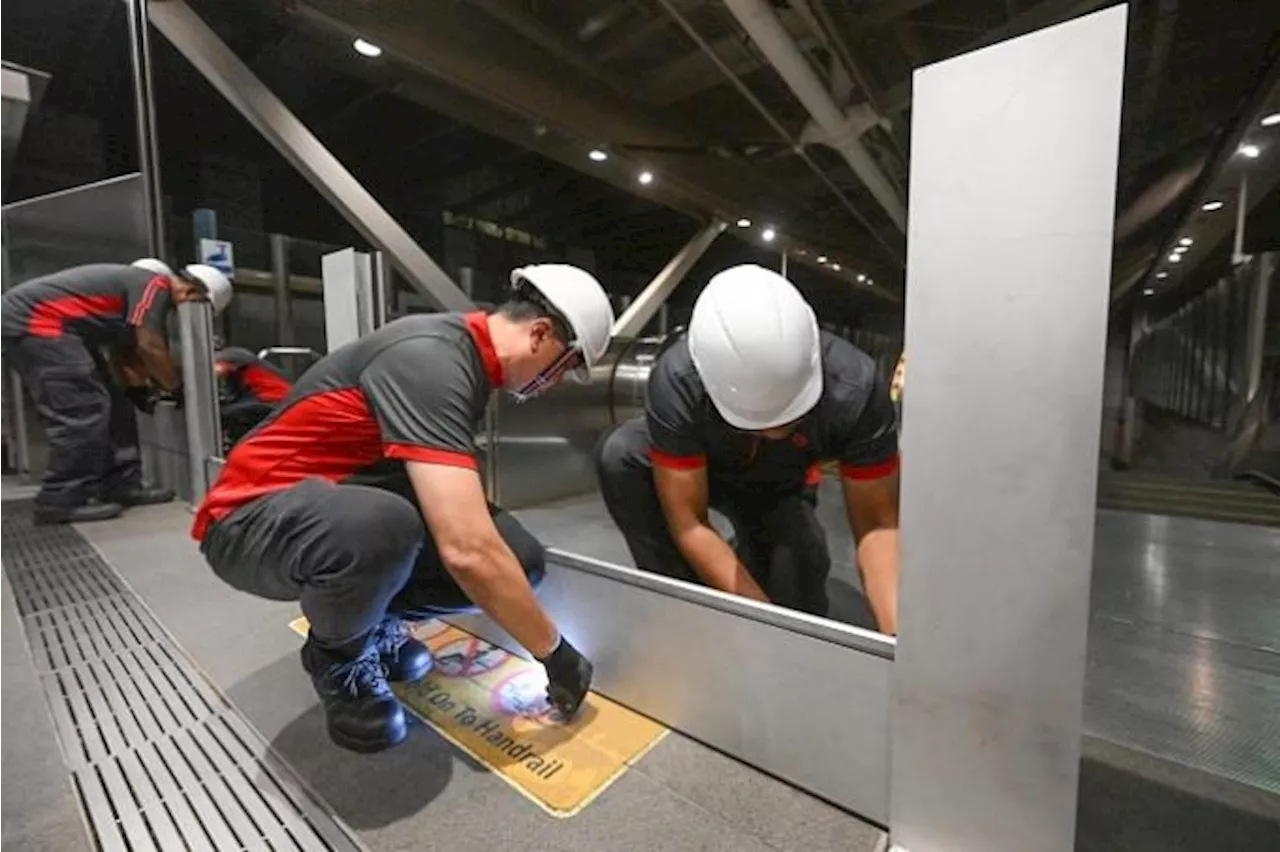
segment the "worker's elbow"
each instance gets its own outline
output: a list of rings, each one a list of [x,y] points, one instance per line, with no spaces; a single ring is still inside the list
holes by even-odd
[[[458,542],[440,546],[441,560],[449,574],[458,582],[465,585],[476,584],[483,585],[490,581],[493,573],[494,561],[487,549],[481,544],[476,543]]]

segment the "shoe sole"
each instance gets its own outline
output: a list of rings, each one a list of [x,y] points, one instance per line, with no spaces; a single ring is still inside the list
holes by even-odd
[[[407,736],[407,724],[396,737],[374,741],[359,740],[331,730],[329,734],[332,741],[337,745],[343,748],[354,752],[368,754],[387,750],[403,742]]]

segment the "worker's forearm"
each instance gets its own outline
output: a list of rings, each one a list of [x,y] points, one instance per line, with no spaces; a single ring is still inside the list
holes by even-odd
[[[769,599],[725,540],[710,526],[700,524],[685,531],[676,538],[677,546],[703,582],[716,589],[767,603]]]
[[[471,600],[481,608],[489,617],[536,657],[542,659],[553,651],[559,636],[558,631],[541,606],[519,562],[508,546],[495,533],[495,541],[465,556],[446,561],[446,566],[454,579]]]
[[[167,346],[148,346],[142,345],[137,350],[142,362],[151,378],[163,389],[170,392],[176,391],[181,385],[181,379]]]
[[[857,562],[864,589],[881,632],[897,635],[897,610],[899,565],[898,530],[894,528],[874,529],[863,535],[857,546]]]

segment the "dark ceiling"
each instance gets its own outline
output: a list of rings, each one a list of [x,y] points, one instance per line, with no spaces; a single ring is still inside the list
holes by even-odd
[[[864,271],[887,296],[902,291],[904,236],[842,156],[825,144],[792,145],[808,135],[809,114],[722,1],[692,0],[194,0],[194,8],[406,226],[430,248],[432,227],[418,211],[441,207],[515,224],[561,245],[589,246],[618,267],[651,274],[710,215],[754,220],[735,250],[769,258],[786,245],[810,282],[835,294],[864,293],[852,276]],[[1154,253],[1182,219],[1195,182],[1280,54],[1280,4],[1272,0],[1134,0],[1131,7],[1118,200],[1117,270]],[[840,105],[874,121],[859,139],[888,183],[904,198],[909,165],[910,69],[1111,4],[1097,0],[773,0],[769,5]],[[108,163],[121,166],[134,158],[121,4],[94,0],[7,0],[4,57],[54,73],[45,104],[101,117]],[[344,240],[343,226],[163,41],[155,36],[160,125],[167,191],[177,211],[199,196],[199,178],[184,167],[213,150],[252,152],[270,166],[262,201],[266,229],[305,229],[322,239]],[[358,34],[386,49],[376,61],[359,57],[350,47]],[[763,223],[775,224],[782,235],[767,251],[757,236]],[[839,275],[815,262],[821,254],[843,263]],[[586,160],[592,146],[610,152],[607,164]],[[648,188],[634,182],[643,168],[657,176]]]

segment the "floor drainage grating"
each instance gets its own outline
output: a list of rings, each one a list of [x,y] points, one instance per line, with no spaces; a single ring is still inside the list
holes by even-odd
[[[116,573],[72,527],[35,527],[28,512],[9,510],[1,520],[4,570],[24,625],[32,657],[53,717],[56,734],[98,848],[108,852],[263,850],[357,852],[363,847],[312,797],[240,714],[195,668]]]

